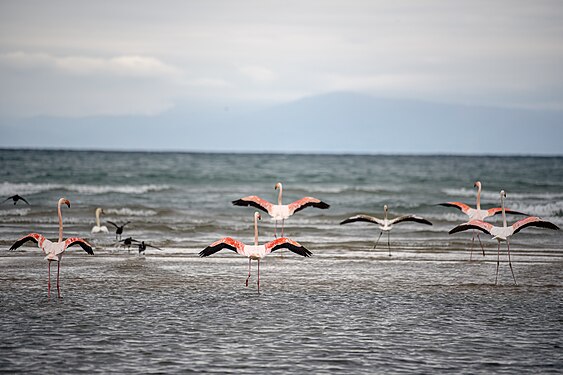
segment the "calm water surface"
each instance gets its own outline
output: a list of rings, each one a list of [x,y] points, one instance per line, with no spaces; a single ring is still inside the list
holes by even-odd
[[[563,158],[424,157],[237,155],[0,151],[0,193],[4,196],[19,193],[29,199],[33,206],[2,204],[0,214],[0,371],[11,373],[185,373],[189,372],[248,373],[490,373],[563,373],[563,260],[561,231],[530,229],[513,237],[513,267],[519,285],[514,285],[503,251],[498,283],[495,287],[496,243],[483,235],[487,256],[475,253],[469,262],[470,233],[448,236],[447,231],[464,219],[461,213],[434,204],[455,199],[474,204],[473,180],[482,179],[484,187],[483,204],[489,207],[498,203],[498,189],[507,189],[510,206],[563,224]],[[255,263],[249,288],[244,287],[248,262],[230,251],[199,259],[196,253],[212,241],[228,235],[250,243],[252,236],[252,209],[231,206],[230,201],[254,193],[274,202],[274,182],[284,181],[284,199],[288,202],[310,194],[331,203],[330,210],[305,209],[287,222],[286,233],[315,253],[310,259],[287,253],[270,255],[261,264],[261,295],[256,292]],[[19,236],[34,230],[56,238],[55,200],[63,195],[70,199],[73,207],[64,210],[65,234],[83,236],[95,245],[96,256],[89,256],[76,247],[68,250],[61,265],[63,299],[47,298],[47,266],[37,248],[27,247],[14,253],[6,250]],[[378,230],[366,224],[337,225],[342,218],[362,212],[379,216],[384,204],[390,204],[392,216],[415,212],[435,223],[431,227],[406,224],[393,230],[391,237],[391,258],[385,246],[372,250]],[[133,221],[125,233],[163,247],[163,251],[148,250],[145,256],[115,247],[115,235],[90,235],[95,207],[103,207],[108,213],[102,220]],[[263,219],[260,228],[262,242],[273,238],[273,224]]]

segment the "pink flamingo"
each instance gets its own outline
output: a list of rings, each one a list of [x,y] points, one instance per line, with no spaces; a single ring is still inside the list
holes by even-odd
[[[84,249],[88,254],[93,255],[94,253],[90,244],[81,238],[75,237],[71,237],[63,241],[63,227],[61,205],[66,204],[70,209],[70,202],[65,198],[60,198],[58,202],[59,234],[58,242],[53,242],[49,240],[42,235],[37,233],[31,233],[19,239],[11,246],[10,250],[14,250],[18,248],[28,241],[32,241],[38,244],[38,245],[46,256],[45,258],[48,262],[48,270],[49,274],[48,279],[48,294],[50,298],[51,285],[50,274],[50,266],[52,261],[56,261],[58,263],[57,276],[57,285],[58,297],[61,298],[59,276],[60,278],[60,264],[64,253],[67,248],[73,246],[78,245]]]
[[[258,294],[260,291],[260,260],[270,253],[280,249],[287,249],[301,256],[308,257],[312,255],[310,251],[297,242],[290,239],[282,237],[266,243],[262,245],[258,245],[258,220],[261,220],[261,214],[255,211],[254,218],[254,229],[255,233],[254,240],[254,245],[247,245],[230,237],[226,237],[211,244],[198,254],[202,257],[207,257],[223,249],[227,249],[232,250],[241,255],[248,257],[249,261],[249,267],[248,274],[245,285],[248,287],[248,282],[251,275],[251,260],[257,260],[258,264],[258,279],[257,283],[258,287]]]
[[[458,202],[451,202],[441,203],[438,205],[449,207],[454,207],[459,209],[469,217],[468,221],[477,220],[483,221],[487,218],[501,213],[501,207],[491,208],[487,210],[481,208],[481,196],[482,186],[480,181],[476,181],[473,187],[477,187],[476,208],[472,208],[464,203]],[[474,244],[474,239],[476,235],[481,247],[483,256],[485,256],[485,251],[478,232],[477,231],[473,231],[470,253],[470,261],[472,258],[472,252]],[[521,215],[528,215],[521,212],[508,209],[504,209],[506,213]]]
[[[305,197],[287,205],[282,204],[282,190],[283,190],[281,182],[277,182],[274,189],[279,189],[278,198],[278,204],[275,205],[257,196],[249,196],[241,198],[232,202],[235,206],[252,206],[263,211],[268,213],[272,217],[275,222],[275,237],[277,237],[277,222],[281,220],[282,222],[282,231],[281,236],[284,237],[284,221],[297,212],[310,206],[322,209],[326,209],[330,207],[328,204],[318,199],[311,197]]]
[[[492,224],[479,220],[472,220],[466,223],[460,224],[448,232],[451,234],[471,229],[478,230],[493,236],[492,238],[498,240],[497,260],[497,264],[495,282],[497,285],[498,274],[500,259],[500,241],[507,241],[507,251],[509,264],[515,284],[517,283],[513,271],[510,256],[509,238],[523,229],[530,226],[540,227],[558,230],[558,226],[548,221],[540,219],[539,217],[530,217],[520,220],[509,226],[507,225],[506,212],[504,205],[504,201],[506,197],[505,191],[501,190],[500,194],[502,218],[503,218],[503,226],[501,227],[493,226]]]

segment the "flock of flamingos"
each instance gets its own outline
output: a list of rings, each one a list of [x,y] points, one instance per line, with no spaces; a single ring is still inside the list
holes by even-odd
[[[252,206],[269,214],[275,222],[275,239],[260,245],[258,239],[258,221],[262,219],[259,212],[254,212],[254,243],[249,245],[230,237],[223,238],[209,245],[198,254],[203,258],[225,249],[231,250],[248,258],[249,269],[246,281],[247,287],[251,274],[251,262],[256,259],[258,270],[257,288],[260,292],[260,260],[276,250],[285,249],[307,258],[313,253],[297,242],[284,236],[284,222],[292,215],[308,207],[326,209],[330,206],[321,200],[311,197],[305,197],[289,204],[282,204],[282,183],[277,183],[274,188],[279,191],[277,205],[256,196],[248,196],[231,202],[237,206]],[[487,233],[498,241],[497,260],[495,283],[497,283],[500,258],[500,243],[506,241],[507,247],[508,261],[515,285],[516,281],[510,258],[510,249],[509,238],[523,229],[530,226],[540,227],[558,230],[558,226],[541,218],[505,208],[506,194],[503,189],[500,193],[500,208],[480,209],[481,182],[477,181],[474,185],[477,189],[476,209],[460,202],[446,202],[439,205],[458,208],[468,216],[468,221],[457,226],[450,230],[450,234],[473,229],[472,248],[476,234],[484,254],[484,249],[477,231]],[[89,254],[94,255],[92,246],[83,238],[73,237],[63,240],[63,226],[61,206],[66,205],[70,208],[70,201],[65,198],[60,198],[57,205],[59,224],[59,239],[54,243],[39,233],[30,233],[16,241],[9,249],[13,251],[29,241],[35,242],[42,250],[48,263],[48,293],[50,297],[51,283],[51,262],[57,262],[57,279],[56,284],[59,299],[61,297],[60,286],[60,266],[63,255],[66,249],[73,246],[79,246]],[[363,214],[350,217],[339,223],[365,222],[377,224],[381,231],[374,246],[376,247],[383,233],[387,231],[387,244],[391,256],[389,234],[394,225],[403,222],[415,222],[427,225],[433,225],[430,221],[415,215],[404,215],[392,219],[388,219],[388,208],[385,204],[383,219]],[[100,225],[100,215],[104,211],[99,207],[96,211],[96,225],[92,229],[92,233],[108,232],[107,227]],[[495,226],[483,220],[501,213],[503,221],[503,226]],[[511,225],[507,224],[506,213],[528,216]],[[110,221],[107,222],[116,227],[116,238],[121,236],[123,229],[128,222],[120,226]],[[6,199],[12,199],[15,205],[19,200],[29,203],[18,194]],[[139,252],[144,251],[148,245],[143,242],[139,244]],[[281,237],[277,237],[278,224],[281,220]],[[132,239],[121,240],[127,245],[131,245]]]

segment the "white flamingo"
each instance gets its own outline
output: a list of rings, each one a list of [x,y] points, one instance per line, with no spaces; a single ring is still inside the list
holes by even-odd
[[[509,238],[523,229],[530,226],[540,227],[558,230],[558,226],[548,221],[540,219],[539,217],[530,217],[520,220],[509,226],[507,225],[505,205],[504,201],[506,197],[505,190],[500,191],[501,210],[503,221],[503,226],[501,227],[493,226],[492,224],[479,220],[472,220],[466,223],[460,224],[448,232],[451,234],[471,229],[478,230],[493,236],[492,238],[498,240],[497,260],[497,264],[495,282],[497,284],[500,259],[500,245],[501,241],[506,241],[509,266],[515,283],[516,285],[516,281],[513,270],[510,257],[510,253]]]
[[[501,213],[501,208],[499,207],[487,209],[481,209],[481,197],[482,185],[480,181],[476,181],[473,187],[477,187],[476,208],[472,208],[464,203],[458,202],[451,202],[441,203],[438,205],[449,207],[454,207],[460,210],[467,215],[469,219],[468,221],[477,220],[483,221],[487,218]],[[472,258],[472,252],[474,244],[474,239],[476,235],[481,247],[483,256],[485,256],[485,251],[478,232],[477,231],[473,231],[470,253],[470,261]],[[506,213],[529,216],[526,214],[521,212],[508,209],[504,209]]]
[[[104,212],[102,208],[97,208],[95,211],[96,221],[96,225],[91,229],[91,233],[97,233],[101,232],[105,233],[109,233],[108,228],[105,226],[101,226],[100,223],[100,215],[103,214],[104,214]]]
[[[258,245],[258,222],[261,218],[261,214],[255,211],[254,218],[254,245],[247,245],[230,237],[226,237],[211,244],[198,254],[202,257],[207,257],[223,249],[227,249],[232,250],[241,255],[248,257],[249,261],[249,267],[248,274],[245,285],[248,286],[248,282],[251,275],[251,261],[255,259],[258,263],[258,278],[257,282],[258,288],[258,292],[260,292],[260,260],[270,253],[280,249],[287,249],[301,256],[308,257],[312,255],[310,251],[297,242],[290,239],[282,237],[266,243],[262,245]]]
[[[297,212],[311,206],[322,209],[326,209],[330,207],[328,204],[316,198],[310,197],[305,197],[287,205],[282,204],[282,193],[283,189],[281,181],[275,184],[275,189],[279,189],[278,198],[278,204],[276,205],[269,202],[257,196],[249,196],[241,198],[232,202],[234,205],[241,206],[252,206],[269,214],[275,222],[275,235],[277,238],[277,225],[278,221],[282,221],[282,231],[281,236],[284,237],[284,221]]]
[[[394,225],[403,222],[416,222],[428,225],[432,225],[431,222],[419,216],[413,215],[408,215],[400,216],[396,218],[392,219],[388,219],[388,206],[384,204],[384,218],[380,219],[369,215],[361,214],[347,218],[340,223],[340,225],[360,221],[378,224],[381,231],[379,236],[374,246],[374,250],[375,249],[384,231],[388,233],[388,244],[389,256],[391,256],[390,247],[390,232]]]
[[[60,198],[58,202],[59,234],[58,242],[53,242],[49,240],[42,235],[37,233],[31,233],[19,239],[11,246],[10,250],[14,250],[18,248],[28,241],[32,241],[38,244],[38,245],[46,256],[45,258],[48,262],[48,270],[49,274],[48,279],[48,294],[50,298],[51,285],[50,276],[50,266],[52,261],[56,261],[58,265],[57,272],[57,285],[58,297],[61,298],[60,287],[60,266],[63,255],[67,248],[73,246],[78,245],[84,249],[88,254],[93,255],[94,253],[91,245],[82,238],[75,237],[71,237],[63,241],[63,226],[61,209],[61,205],[65,204],[70,208],[70,202],[65,198]]]

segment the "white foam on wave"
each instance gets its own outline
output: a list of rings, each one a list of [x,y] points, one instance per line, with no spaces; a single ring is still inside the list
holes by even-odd
[[[515,193],[507,192],[507,202],[511,199],[544,199],[548,200],[559,199],[563,198],[563,193],[542,193],[538,192],[522,193]],[[464,188],[458,189],[453,189],[447,188],[442,190],[442,192],[448,195],[454,197],[470,197],[476,199],[477,189],[468,189]],[[482,201],[499,201],[499,192],[487,191],[482,191],[481,195]]]
[[[104,209],[104,213],[112,215],[110,214],[121,216],[131,216],[144,217],[153,216],[157,215],[157,212],[153,210],[149,209],[132,209],[124,207],[125,208],[115,209]]]
[[[161,191],[170,189],[170,185],[158,185],[154,184],[142,185],[90,185],[72,184],[68,185],[64,184],[58,184],[46,183],[42,184],[28,183],[16,183],[4,182],[0,184],[0,196],[5,196],[17,194],[24,195],[36,194],[47,191],[56,190],[63,190],[77,192],[83,194],[88,194],[92,195],[112,193],[133,194],[144,194],[150,192]]]
[[[1,210],[0,212],[0,216],[25,216],[32,210],[29,208],[18,208],[20,209],[15,209]]]

